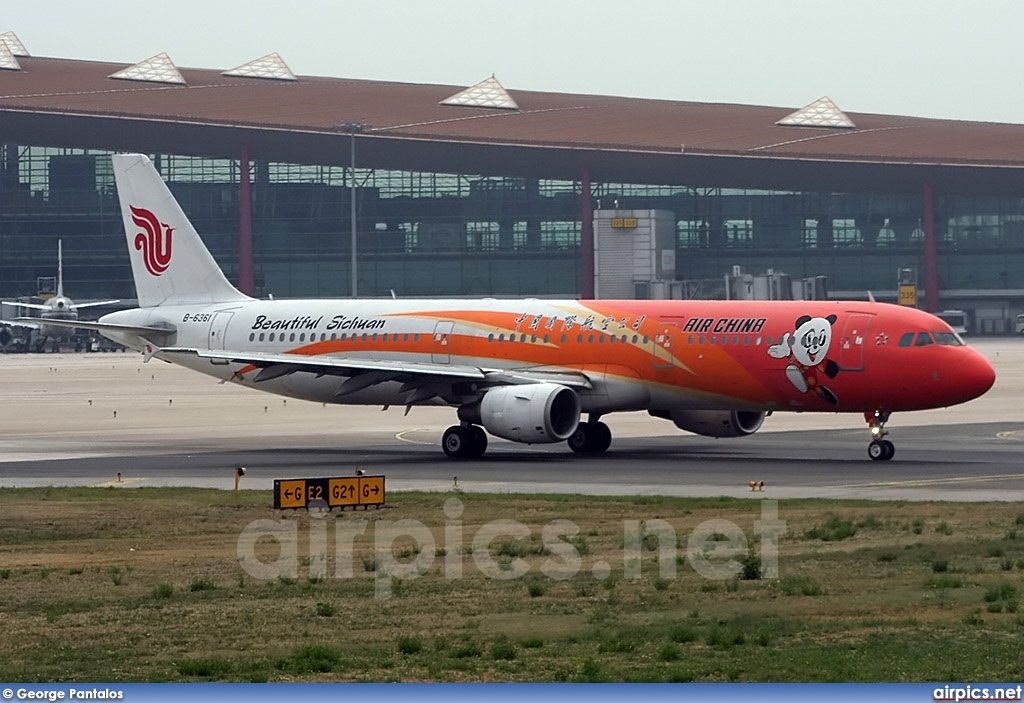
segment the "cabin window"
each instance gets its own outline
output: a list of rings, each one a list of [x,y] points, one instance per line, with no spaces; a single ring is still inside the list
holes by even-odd
[[[930,333],[926,332],[920,332],[918,334],[915,346],[920,347],[932,345],[934,341]]]
[[[591,333],[588,337],[588,338],[587,342],[591,344],[594,342],[594,335],[592,334]]]
[[[306,335],[304,334],[306,333],[301,333],[300,336],[299,341],[301,342],[305,342]]]
[[[614,335],[609,335],[609,342],[610,344],[614,344],[616,341],[616,336]]]
[[[494,335],[493,333],[488,335],[488,342],[490,343],[494,341]]]
[[[644,344],[648,344],[649,342],[649,337],[648,335],[644,335],[643,338],[643,342]]]
[[[413,341],[418,343],[420,335],[418,334],[414,334]]]
[[[583,341],[583,335],[581,334],[577,336],[577,343],[582,343]]]
[[[548,334],[545,334],[543,338],[543,342],[548,345],[550,337]]]
[[[742,339],[744,339],[743,343],[745,346],[749,346],[750,342],[750,337],[751,336],[747,335]]]
[[[761,344],[762,339],[760,336],[756,336],[754,342],[755,346],[760,346]]]
[[[249,341],[252,342],[255,340],[255,333],[250,333],[249,337]]]
[[[716,337],[715,335],[711,335],[709,338],[709,344],[713,344],[712,345],[716,344]]]
[[[599,344],[603,344],[605,339],[605,336],[603,335],[599,335],[598,338],[598,342]]]
[[[737,335],[738,336],[734,336],[732,342],[733,345],[738,345],[739,343],[739,336]]]
[[[388,333],[384,333],[382,337],[382,341],[384,342],[388,342],[389,340],[389,338]]]
[[[269,340],[270,342],[274,342],[275,340],[275,332],[274,334],[273,332],[269,334]]]
[[[536,343],[537,341],[537,335],[533,334],[535,335],[531,335],[531,343]]]
[[[265,334],[261,332],[259,335],[258,340],[258,341],[263,342],[265,339]]]

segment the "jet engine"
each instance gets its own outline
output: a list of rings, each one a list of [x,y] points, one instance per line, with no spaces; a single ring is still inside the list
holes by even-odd
[[[671,420],[679,429],[703,436],[720,438],[748,436],[759,430],[767,413],[760,411],[723,411],[701,410],[674,410],[670,411],[652,410],[650,414],[665,419]]]
[[[13,332],[10,326],[0,326],[0,346],[6,346],[13,341]]]
[[[480,402],[459,409],[459,418],[464,421],[480,424],[491,434],[510,440],[529,444],[536,443],[553,443],[566,440],[574,433],[579,423],[581,411],[581,403],[577,394],[570,388],[552,383],[538,383],[496,387],[486,392]]]

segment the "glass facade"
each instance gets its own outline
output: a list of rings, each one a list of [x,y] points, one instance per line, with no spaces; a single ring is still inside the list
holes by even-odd
[[[257,162],[251,166],[254,254],[257,294],[279,297],[346,296],[350,287],[350,187],[356,187],[360,294],[370,296],[524,296],[573,295],[580,289],[581,186],[580,182],[356,168],[354,179],[346,168]],[[923,195],[799,192],[613,183],[593,183],[594,209],[660,209],[676,214],[677,279],[720,278],[738,264],[754,274],[773,269],[798,277],[827,275],[831,291],[893,290],[898,268],[915,268],[923,281]],[[0,298],[36,295],[40,279],[55,275],[57,240],[63,240],[65,291],[77,300],[135,297],[109,159],[103,152],[6,145],[0,154]],[[935,197],[940,288],[972,291],[1024,289],[1024,198]],[[238,278],[239,162],[161,154],[154,161],[229,278]]]

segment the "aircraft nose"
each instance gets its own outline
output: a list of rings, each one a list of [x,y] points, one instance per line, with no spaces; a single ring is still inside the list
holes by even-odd
[[[982,354],[972,349],[972,358],[968,359],[957,372],[956,376],[958,385],[962,388],[964,395],[963,401],[971,400],[982,395],[990,389],[994,383],[996,376],[994,368]]]

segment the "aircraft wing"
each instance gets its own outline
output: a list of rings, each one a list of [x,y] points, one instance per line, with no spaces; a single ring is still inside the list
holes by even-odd
[[[238,352],[189,348],[166,347],[154,351],[153,356],[164,358],[182,355],[192,355],[200,358],[247,364],[260,370],[254,378],[255,383],[299,372],[349,377],[337,394],[344,395],[386,381],[393,380],[478,381],[488,385],[513,385],[546,382],[581,388],[592,388],[591,383],[584,374],[553,369],[534,369],[512,370],[488,369],[472,366],[396,360],[381,360],[339,356]]]

